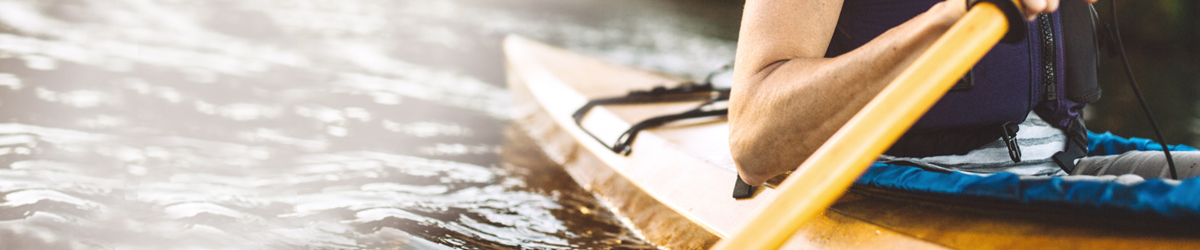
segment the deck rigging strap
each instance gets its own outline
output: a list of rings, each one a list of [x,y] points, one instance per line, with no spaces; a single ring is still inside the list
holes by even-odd
[[[1115,50],[1119,55],[1123,64],[1130,85],[1141,107],[1153,129],[1166,158],[1171,176],[1171,179],[1178,179],[1176,168],[1167,143],[1142,94],[1138,86],[1123,46],[1122,40],[1120,36],[1117,20],[1115,0],[1110,0],[1110,13],[1112,17],[1111,23],[1107,25],[1105,32],[1108,37],[1104,37],[1111,43],[1110,51]]]
[[[649,90],[634,90],[623,96],[591,100],[576,111],[572,116],[577,126],[594,139],[604,145],[617,154],[627,155],[631,153],[631,145],[640,131],[661,126],[670,122],[695,118],[721,116],[727,115],[728,111],[723,105],[717,105],[728,101],[730,94],[730,88],[718,88],[713,86],[710,75],[704,84],[700,84],[692,82],[687,82],[671,88],[659,86]],[[617,138],[611,146],[582,126],[582,120],[593,107],[602,105],[641,104],[677,102],[685,102],[688,101],[706,101],[693,109],[680,113],[663,115],[650,118],[634,124]]]

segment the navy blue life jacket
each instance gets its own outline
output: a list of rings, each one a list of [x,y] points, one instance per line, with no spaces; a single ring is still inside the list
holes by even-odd
[[[932,107],[906,134],[906,138],[913,134],[944,133],[951,134],[972,133],[961,131],[987,127],[999,127],[1006,123],[1017,124],[1022,122],[1030,111],[1036,112],[1040,117],[1058,127],[1066,129],[1075,121],[1085,104],[1099,99],[1100,91],[1095,81],[1095,55],[1094,40],[1090,32],[1082,37],[1071,32],[1071,39],[1064,39],[1063,12],[1073,15],[1067,23],[1073,25],[1092,25],[1089,6],[1079,1],[1063,1],[1063,8],[1058,12],[1041,16],[1036,21],[1028,23],[1028,33],[1024,40],[1014,44],[999,43],[981,59],[960,82],[970,86],[970,90],[949,92]],[[888,30],[926,11],[941,0],[845,0],[826,57],[834,57],[858,48]],[[1080,58],[1079,53],[1091,53],[1091,58],[1072,62],[1076,65],[1067,65],[1065,58]],[[1067,51],[1067,47],[1075,48],[1080,43],[1091,43],[1091,50]],[[974,143],[993,142],[1002,133],[996,132]],[[1076,11],[1065,11],[1069,3]],[[1087,24],[1079,24],[1081,19]]]

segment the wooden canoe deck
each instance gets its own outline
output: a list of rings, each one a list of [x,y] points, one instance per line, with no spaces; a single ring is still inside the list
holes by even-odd
[[[706,249],[718,240],[736,232],[739,224],[777,195],[772,189],[762,188],[754,199],[735,200],[730,197],[736,173],[728,156],[728,125],[724,120],[712,119],[669,126],[644,132],[637,139],[629,156],[618,156],[587,136],[569,116],[589,99],[623,95],[630,90],[677,84],[681,80],[650,72],[615,65],[510,35],[505,42],[508,83],[513,94],[515,119],[532,138],[582,186],[597,193],[612,205],[652,242],[673,249]],[[1098,214],[1081,214],[1023,209],[998,209],[990,204],[961,205],[938,202],[877,190],[853,189],[822,215],[800,229],[783,247],[790,249],[935,249],[940,248],[995,249],[1200,248],[1200,231],[1196,227],[1142,219],[1108,219]],[[657,115],[682,111],[694,107],[696,103],[596,107],[583,122],[588,130],[610,143],[633,122]]]

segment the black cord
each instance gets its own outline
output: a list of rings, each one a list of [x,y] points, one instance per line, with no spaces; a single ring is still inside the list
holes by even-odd
[[[1175,165],[1164,137],[1146,102],[1136,82],[1129,62],[1126,55],[1120,35],[1117,22],[1115,0],[1109,0],[1110,4],[1110,13],[1112,16],[1112,28],[1114,40],[1116,41],[1116,47],[1122,60],[1130,84],[1142,108],[1153,128],[1159,143],[1166,157],[1172,179],[1178,179]]]

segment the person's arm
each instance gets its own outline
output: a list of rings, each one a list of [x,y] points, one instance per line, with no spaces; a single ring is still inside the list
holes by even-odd
[[[834,58],[823,58],[832,35],[842,4],[842,0],[751,0],[746,3],[736,55],[734,86],[730,104],[730,146],[741,178],[748,184],[757,185],[774,176],[797,167],[942,34],[965,12],[965,3],[961,0],[939,3],[926,12],[884,33],[859,48]]]
[[[736,54],[734,86],[730,104],[730,146],[740,176],[747,184],[758,185],[771,177],[796,168],[966,12],[965,0],[950,0],[939,3],[924,13],[890,30],[855,50],[834,58],[823,58],[832,35],[842,6],[842,0],[748,0],[745,6]],[[1058,7],[1058,0],[1022,0],[1026,17],[1031,19],[1039,13],[1052,12]]]

